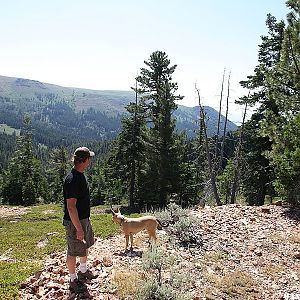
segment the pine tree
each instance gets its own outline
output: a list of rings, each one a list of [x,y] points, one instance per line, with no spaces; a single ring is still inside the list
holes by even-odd
[[[245,125],[243,151],[243,166],[241,174],[242,188],[243,195],[245,196],[246,200],[249,205],[263,205],[266,195],[274,196],[274,189],[272,183],[275,179],[274,174],[274,169],[271,165],[269,160],[265,155],[265,151],[271,150],[272,143],[268,138],[261,135],[260,130],[260,124],[264,117],[261,113],[258,112],[253,114],[250,120]]]
[[[98,162],[96,167],[91,170],[89,179],[91,183],[91,195],[93,195],[92,202],[99,201],[94,198],[98,195],[102,200],[108,204],[119,204],[120,202],[127,193],[127,187],[124,183],[124,177],[126,167],[122,162],[118,161],[117,154],[119,150],[119,137],[118,136],[114,142],[111,145],[110,151],[106,157],[101,161]],[[98,189],[95,191],[95,187]]]
[[[258,141],[256,149],[256,153],[262,153],[261,157],[257,155],[255,160],[248,161],[249,169],[245,174],[258,174],[257,181],[261,180],[268,181],[272,177],[272,172],[275,176],[274,185],[277,192],[288,200],[291,204],[295,205],[300,203],[300,169],[299,160],[300,156],[299,151],[300,145],[299,141],[300,121],[299,113],[300,109],[300,71],[299,67],[300,55],[300,4],[298,0],[290,0],[286,2],[290,10],[287,16],[287,26],[282,22],[277,22],[274,17],[268,16],[267,23],[269,30],[269,37],[263,37],[263,42],[260,48],[259,55],[259,64],[255,71],[255,75],[247,79],[249,80],[241,84],[253,90],[252,96],[245,100],[260,104],[257,113],[259,114],[253,116],[251,121],[256,131],[263,138]],[[260,169],[262,156],[264,156],[269,163]],[[264,193],[259,187],[257,196],[258,203],[263,203],[259,199]],[[265,171],[268,170],[269,174],[266,176]]]
[[[149,141],[150,145],[148,154],[149,164],[147,178],[148,176],[148,202],[154,206],[164,207],[167,203],[169,196],[173,193],[178,192],[179,167],[179,163],[176,156],[175,129],[175,121],[172,117],[172,114],[177,107],[175,101],[184,98],[175,94],[178,88],[177,83],[172,82],[172,76],[176,68],[176,65],[171,66],[167,54],[161,51],[156,51],[151,54],[149,61],[145,61],[147,68],[142,68],[140,74],[137,78],[138,84],[138,93],[141,94],[141,103],[146,111],[146,115],[151,123],[150,128]]]
[[[132,103],[127,106],[127,110],[130,115],[122,120],[122,129],[119,135],[116,157],[116,166],[127,189],[129,197],[129,206],[133,208],[137,206],[143,207],[143,198],[139,194],[141,186],[141,172],[145,163],[145,133],[146,129],[144,116],[143,114],[144,110],[138,103],[136,98],[136,103]]]
[[[175,203],[182,207],[186,207],[197,204],[199,203],[199,199],[202,197],[204,184],[207,178],[207,162],[205,158],[205,151],[203,143],[199,143],[199,139],[192,141],[187,139],[187,136],[182,132],[178,137],[177,141],[178,145],[178,157],[180,164],[180,175],[178,196]]]
[[[299,137],[300,125],[300,5],[299,1],[291,0],[286,2],[290,10],[287,16],[287,26],[284,31],[284,37],[280,54],[280,60],[269,77],[269,82],[272,87],[269,91],[269,95],[275,100],[280,112],[277,117],[270,113],[267,121],[265,125],[265,134],[268,135],[272,142],[272,148],[268,153],[268,157],[275,169],[276,175],[276,180],[275,184],[278,192],[288,200],[293,205],[300,204],[300,166],[299,161],[300,155],[299,151],[300,147]]]
[[[43,200],[47,200],[48,194],[46,178],[44,174],[43,174],[41,162],[36,158],[33,152],[31,128],[31,120],[29,116],[24,116],[24,129],[21,134],[17,139],[17,148],[9,162],[8,168],[5,172],[2,193],[3,200],[9,204],[26,205],[31,205]]]
[[[104,204],[106,199],[105,186],[106,188],[104,172],[104,168],[99,159],[95,159],[95,161],[93,161],[93,168],[89,169],[88,176],[88,180],[90,188],[90,193],[91,205],[94,206]]]
[[[268,14],[266,24],[268,28],[268,36],[262,36],[262,42],[259,47],[258,58],[258,64],[254,71],[254,75],[248,76],[248,80],[239,82],[242,86],[250,91],[249,95],[240,99],[239,103],[244,105],[246,103],[258,106],[256,113],[252,115],[251,119],[245,123],[243,153],[243,169],[241,176],[242,189],[248,203],[252,205],[260,205],[264,204],[264,199],[267,192],[273,194],[273,190],[272,183],[274,179],[274,169],[265,154],[272,148],[272,143],[269,136],[265,131],[264,127],[274,127],[268,122],[280,119],[280,110],[275,98],[272,95],[271,90],[274,88],[270,81],[270,77],[273,73],[280,60],[283,37],[284,37],[284,21],[277,22],[276,18]]]
[[[244,104],[246,102],[251,105],[259,105],[259,110],[263,115],[267,110],[272,112],[276,115],[278,115],[278,108],[276,102],[269,94],[271,86],[269,80],[270,73],[273,71],[280,59],[284,30],[284,22],[282,21],[278,22],[274,16],[268,14],[266,22],[268,29],[268,36],[261,36],[262,42],[259,47],[258,58],[258,64],[254,70],[254,75],[248,76],[246,81],[241,81],[240,84],[251,91],[251,94],[242,98],[240,103]]]
[[[57,149],[53,150],[50,155],[49,169],[50,193],[50,199],[48,199],[52,202],[61,202],[63,199],[63,185],[64,179],[68,170],[70,167],[70,162],[68,158],[68,153],[65,147],[62,146]]]

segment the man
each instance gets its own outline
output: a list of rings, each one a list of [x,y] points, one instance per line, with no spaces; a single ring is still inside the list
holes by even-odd
[[[81,282],[87,279],[93,279],[97,277],[91,271],[87,269],[87,262],[88,248],[94,244],[94,236],[89,217],[90,217],[90,204],[89,187],[84,172],[89,165],[90,165],[91,159],[95,154],[86,147],[80,147],[75,150],[73,157],[73,168],[66,176],[63,187],[64,199],[64,212],[63,223],[66,229],[66,235],[68,247],[67,256],[67,265],[70,275],[70,284],[69,288],[71,292],[78,294],[87,292],[86,286]],[[80,269],[77,275],[76,273],[76,257],[80,256]]]

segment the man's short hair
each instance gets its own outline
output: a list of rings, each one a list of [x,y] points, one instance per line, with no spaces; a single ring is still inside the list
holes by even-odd
[[[87,158],[95,156],[95,154],[92,150],[91,152],[87,147],[79,147],[74,151],[73,158],[74,163],[80,163],[85,162],[85,161]]]

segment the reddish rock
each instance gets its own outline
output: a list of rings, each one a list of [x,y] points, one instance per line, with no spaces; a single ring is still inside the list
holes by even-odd
[[[111,258],[109,257],[103,257],[103,261],[102,262],[105,267],[109,267],[113,266],[113,262]]]

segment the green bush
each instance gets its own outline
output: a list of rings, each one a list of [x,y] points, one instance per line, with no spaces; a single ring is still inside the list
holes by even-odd
[[[172,263],[165,255],[164,251],[158,246],[152,246],[149,250],[145,252],[142,258],[142,265],[147,274],[153,275],[151,279],[144,282],[137,292],[137,299],[142,300],[180,300],[189,299],[188,297],[178,293],[178,288],[179,290],[183,283],[186,281],[173,274],[171,280],[167,282],[163,283],[162,279],[162,275],[163,269],[168,267],[167,264]],[[176,258],[173,256],[172,260]]]
[[[202,246],[202,240],[201,236],[199,232],[200,224],[198,218],[193,216],[189,213],[189,210],[183,209],[179,206],[171,202],[166,209],[156,213],[156,217],[164,223],[168,223],[169,225],[166,229],[171,236],[175,238],[175,242],[176,242],[183,246]]]
[[[159,285],[157,281],[151,280],[149,280],[144,283],[138,291],[137,294],[137,299],[140,300],[186,300],[190,299],[188,295],[183,295],[179,293],[170,286],[164,285],[166,284]]]

